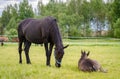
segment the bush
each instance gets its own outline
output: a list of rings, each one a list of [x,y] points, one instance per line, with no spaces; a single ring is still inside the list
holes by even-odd
[[[120,18],[115,22],[117,23],[114,23],[114,37],[120,38]]]

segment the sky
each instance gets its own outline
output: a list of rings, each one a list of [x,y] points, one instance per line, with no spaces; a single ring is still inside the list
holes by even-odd
[[[2,14],[2,12],[6,6],[12,4],[13,6],[16,2],[18,4],[22,1],[24,0],[0,0],[0,17]],[[29,2],[29,4],[31,4],[33,8],[33,9],[37,8],[37,4],[39,0],[28,0]],[[42,0],[43,4],[47,4],[49,1],[50,0]]]
[[[16,2],[18,4],[22,1],[24,0],[0,0],[0,17],[2,14],[2,12],[6,6],[12,4],[13,6]],[[28,0],[29,2],[29,4],[31,4],[33,8],[34,11],[36,7],[37,9],[37,4],[39,0]],[[50,0],[42,0],[43,4],[47,4],[49,1]],[[63,2],[66,2],[66,0],[63,0]],[[106,2],[108,0],[103,0]]]

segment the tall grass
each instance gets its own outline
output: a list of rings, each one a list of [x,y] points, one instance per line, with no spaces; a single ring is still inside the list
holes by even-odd
[[[51,62],[51,67],[48,67],[45,65],[46,59],[44,48],[45,47],[36,46],[32,45],[30,51],[30,56],[32,64],[27,66],[25,57],[24,52],[22,53],[23,59],[23,64],[19,64],[18,61],[18,56],[17,45],[5,45],[7,46],[0,47],[0,79],[120,79],[120,67],[120,45],[102,46],[92,46],[94,45],[89,46],[71,45],[66,49],[65,50],[65,55],[64,55],[61,68],[56,68],[54,64],[55,64],[54,56],[52,53]],[[77,67],[77,64],[81,54],[81,50],[85,50],[90,51],[90,57],[91,59],[95,59],[100,62],[103,67],[104,68],[108,70],[108,73],[97,72],[93,72],[91,73],[79,71]]]

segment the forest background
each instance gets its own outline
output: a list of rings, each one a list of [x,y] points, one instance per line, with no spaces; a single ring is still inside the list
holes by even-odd
[[[17,35],[17,28],[20,21],[27,18],[35,18],[39,19],[48,16],[52,16],[56,18],[57,19],[60,30],[63,37],[109,37],[120,38],[120,0],[106,0],[106,2],[103,0],[68,0],[65,2],[62,1],[64,0],[50,0],[48,4],[43,4],[43,2],[41,0],[38,2],[37,9],[33,10],[32,4],[31,6],[28,1],[29,0],[23,0],[23,2],[20,2],[20,4],[9,5],[4,9],[0,18],[0,35]]]

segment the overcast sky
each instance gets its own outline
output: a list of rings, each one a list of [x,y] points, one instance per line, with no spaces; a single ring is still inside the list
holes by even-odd
[[[18,4],[22,1],[24,0],[0,0],[0,17],[2,14],[2,12],[6,6],[12,4],[12,5],[16,3]],[[39,0],[28,0],[29,2],[29,4],[31,4],[33,8],[33,9],[37,8],[37,4]],[[47,4],[49,1],[50,0],[42,0],[43,4]],[[66,2],[66,0],[62,0],[65,2]],[[108,0],[103,0],[106,2]]]
[[[12,4],[12,5],[16,3],[18,4],[22,1],[24,0],[0,0],[0,17],[2,14],[2,12],[6,6]],[[37,6],[37,4],[39,0],[28,0],[29,2],[29,4],[31,4],[34,10]],[[49,1],[50,0],[42,0],[44,4],[47,4]]]

